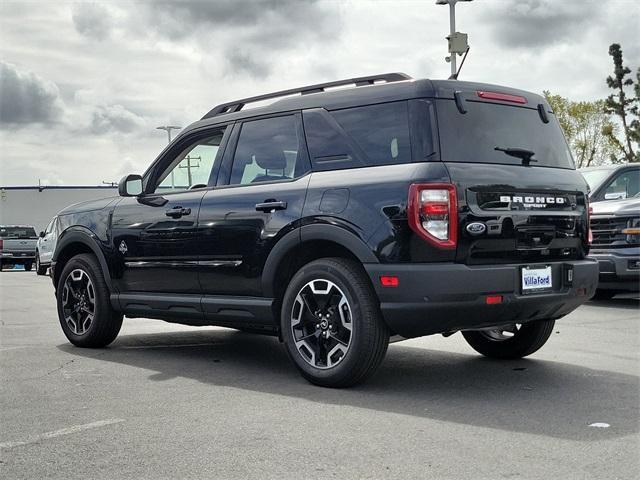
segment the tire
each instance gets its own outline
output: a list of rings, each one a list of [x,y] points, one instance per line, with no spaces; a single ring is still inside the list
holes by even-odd
[[[597,289],[592,299],[597,301],[602,300],[610,300],[614,298],[619,292],[615,290],[609,290]]]
[[[49,268],[45,265],[41,265],[40,259],[39,252],[36,252],[36,262],[35,260],[36,271],[37,275],[46,275],[47,269]]]
[[[544,320],[523,324],[518,328],[514,325],[510,330],[513,334],[509,336],[505,333],[509,330],[502,328],[489,331],[488,330],[464,331],[462,333],[465,339],[471,347],[479,353],[487,357],[501,359],[517,359],[530,355],[540,349],[546,343],[554,329],[555,320]]]
[[[281,314],[281,331],[288,355],[304,377],[310,382],[320,386],[338,388],[351,386],[364,381],[374,373],[383,359],[388,345],[389,331],[382,318],[377,297],[360,265],[352,260],[340,258],[327,258],[314,261],[302,267],[291,280],[284,296]]]
[[[63,332],[69,341],[77,347],[98,348],[106,346],[116,338],[121,328],[123,316],[111,308],[109,291],[104,279],[104,275],[96,258],[90,254],[80,254],[70,259],[65,266],[61,273],[56,292],[58,315]],[[76,312],[72,309],[79,305],[83,308]],[[94,314],[90,320],[89,310]],[[68,280],[71,285],[64,285]],[[88,288],[89,282],[93,288]]]
[[[34,265],[30,262],[31,263],[25,263],[24,266],[24,270],[27,271],[31,271],[33,266]]]

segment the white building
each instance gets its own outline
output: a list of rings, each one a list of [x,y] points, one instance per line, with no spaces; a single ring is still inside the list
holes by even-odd
[[[44,187],[32,186],[10,186],[0,188],[0,224],[9,224],[30,225],[34,226],[37,232],[44,229],[53,217],[61,210],[67,206],[84,201],[108,197],[117,195],[117,188],[109,186],[48,186]]]

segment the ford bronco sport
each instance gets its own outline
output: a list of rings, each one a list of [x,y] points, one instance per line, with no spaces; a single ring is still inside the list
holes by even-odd
[[[589,229],[587,185],[575,168],[560,127],[548,103],[541,96],[510,88],[458,81],[414,80],[403,74],[385,74],[305,87],[221,104],[183,131],[158,157],[144,175],[127,175],[119,184],[120,197],[87,202],[67,208],[59,214],[60,235],[51,266],[62,330],[73,345],[100,348],[115,340],[124,316],[154,318],[190,325],[214,325],[278,335],[300,373],[314,384],[336,387],[352,385],[372,375],[384,357],[390,339],[460,332],[473,348],[488,357],[519,358],[537,351],[548,339],[556,321],[592,297],[598,283],[598,263],[587,258]]]

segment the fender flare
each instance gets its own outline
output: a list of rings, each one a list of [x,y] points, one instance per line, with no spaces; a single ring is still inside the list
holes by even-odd
[[[104,279],[110,292],[114,292],[113,284],[111,278],[110,271],[104,253],[100,247],[98,237],[88,229],[73,227],[62,233],[58,240],[52,259],[52,266],[56,263],[60,252],[64,251],[70,244],[79,243],[85,245],[92,251],[97,258],[103,272]]]
[[[276,244],[269,254],[262,275],[262,288],[264,297],[274,298],[275,292],[274,283],[278,268],[284,258],[294,249],[301,246],[306,242],[318,240],[329,241],[339,244],[348,250],[363,263],[379,263],[378,259],[365,242],[354,233],[343,227],[330,224],[313,224],[303,226],[284,235]]]

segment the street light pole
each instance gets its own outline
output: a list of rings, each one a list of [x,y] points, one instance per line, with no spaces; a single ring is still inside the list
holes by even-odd
[[[166,126],[160,126],[156,127],[156,129],[163,130],[167,132],[168,139],[168,143],[171,143],[172,138],[171,137],[171,131],[174,130],[178,130],[182,128],[183,127],[177,126],[173,126],[170,125]]]
[[[449,0],[450,22],[450,36],[453,36],[456,30],[455,25],[455,8],[456,0]],[[456,53],[451,53],[450,57],[451,75],[455,75],[457,73],[456,62]]]
[[[450,62],[451,72],[451,78],[456,78],[457,70],[457,63],[456,55],[459,54],[461,55],[468,50],[467,35],[456,31],[455,16],[455,6],[458,1],[473,1],[471,0],[436,0],[436,5],[449,5],[450,19],[450,33],[447,39],[449,44],[448,49],[450,55],[445,59]]]

